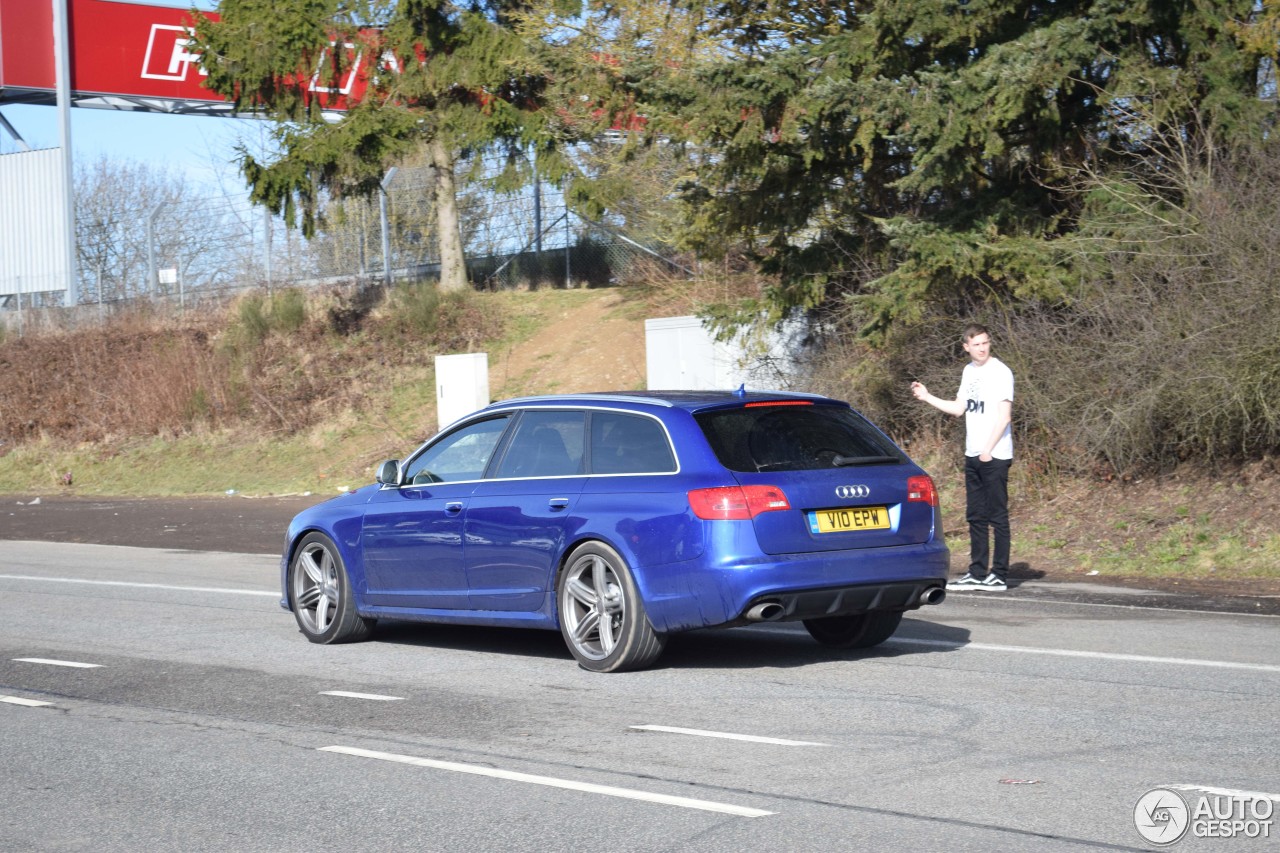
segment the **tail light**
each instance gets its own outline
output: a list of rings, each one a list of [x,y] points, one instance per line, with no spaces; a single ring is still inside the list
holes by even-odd
[[[749,520],[765,512],[791,509],[790,503],[782,490],[774,486],[753,485],[712,488],[693,490],[688,493],[689,505],[697,518],[709,520]]]
[[[928,475],[916,475],[908,478],[907,485],[907,502],[921,502],[933,507],[938,507],[939,503],[938,495],[933,481]]]

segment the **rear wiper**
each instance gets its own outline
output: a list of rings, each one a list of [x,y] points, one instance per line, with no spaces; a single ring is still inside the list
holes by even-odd
[[[865,465],[895,463],[900,461],[897,457],[888,455],[851,456],[846,456],[836,455],[832,461],[836,467],[843,467],[857,465]]]

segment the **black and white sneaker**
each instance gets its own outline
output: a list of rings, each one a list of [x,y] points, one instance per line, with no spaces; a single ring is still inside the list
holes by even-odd
[[[976,584],[976,588],[985,591],[1007,591],[1007,585],[1004,580],[993,574],[989,574]]]
[[[962,576],[947,583],[946,589],[950,591],[957,591],[979,589],[982,585],[983,581],[976,578],[971,573],[967,573]]]

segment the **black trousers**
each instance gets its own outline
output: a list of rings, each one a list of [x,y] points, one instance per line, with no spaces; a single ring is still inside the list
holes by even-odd
[[[1012,460],[995,459],[983,463],[975,456],[966,458],[965,469],[966,499],[966,518],[969,528],[971,558],[969,573],[979,579],[989,572],[1002,580],[1007,579],[1010,556],[1010,530],[1008,510],[1008,475]],[[994,537],[994,554],[990,547],[990,539]]]

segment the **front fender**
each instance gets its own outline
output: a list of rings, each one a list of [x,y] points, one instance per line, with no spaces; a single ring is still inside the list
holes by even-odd
[[[363,507],[379,487],[372,486],[347,493],[304,510],[293,518],[286,531],[286,539],[281,558],[281,607],[291,611],[288,588],[288,571],[299,542],[308,534],[314,532],[322,533],[334,542],[345,564],[358,609],[363,603],[363,598],[367,591],[367,580],[361,544],[364,516]]]

